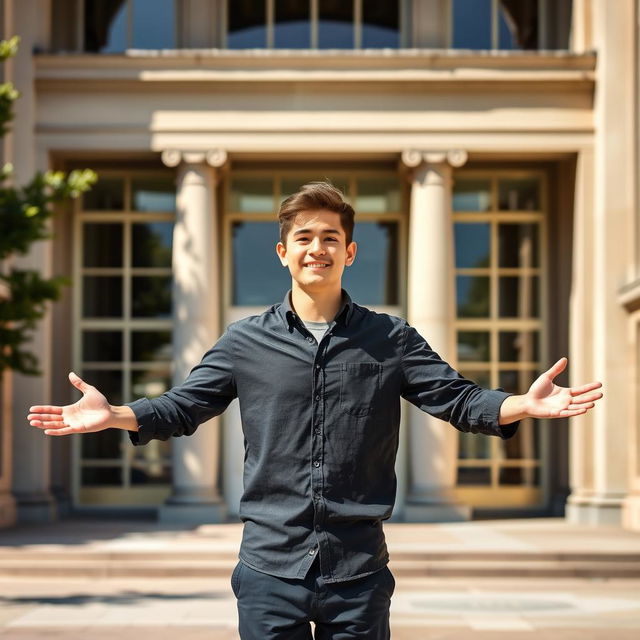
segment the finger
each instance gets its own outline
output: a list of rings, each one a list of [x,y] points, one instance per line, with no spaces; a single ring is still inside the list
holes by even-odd
[[[550,376],[551,380],[561,373],[566,367],[568,361],[566,357],[561,357],[546,373]]]
[[[31,426],[36,426],[40,428],[47,428],[56,429],[69,426],[67,422],[59,421],[41,420],[36,418],[30,421]]]
[[[32,413],[39,413],[58,414],[62,414],[64,408],[60,406],[52,406],[48,405],[40,406],[42,405],[38,405],[30,407],[29,411]]]
[[[77,427],[71,427],[67,426],[67,427],[55,429],[45,429],[45,435],[58,436],[68,435],[72,434],[81,433],[85,433],[85,429],[81,426]]]
[[[76,374],[74,372],[70,372],[68,377],[71,384],[81,391],[84,394],[92,387],[83,380]]]
[[[588,394],[584,394],[576,397],[572,397],[571,402],[573,404],[578,404],[586,402],[593,402],[602,398],[604,394],[600,393],[592,393]]]
[[[32,413],[27,416],[27,420],[50,421],[59,422],[63,422],[64,419],[62,415],[58,414],[36,413]]]
[[[577,387],[570,387],[570,391],[573,396],[578,395],[602,387],[602,382],[593,382]]]

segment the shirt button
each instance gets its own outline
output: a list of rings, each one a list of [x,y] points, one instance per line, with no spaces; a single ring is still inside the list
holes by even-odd
[[[314,465],[316,468],[320,466],[320,462],[319,461],[315,461],[314,464]]]
[[[314,431],[315,435],[320,435],[321,432],[320,429],[315,429]]]
[[[316,370],[320,370],[321,366],[320,368],[320,365],[316,364],[315,366]]]
[[[308,342],[310,343],[314,342],[314,338],[310,336],[308,336],[307,339]]]
[[[308,555],[312,555],[311,556],[315,554],[316,550],[314,549],[310,549],[308,553],[310,554]]]
[[[320,400],[320,396],[318,395],[316,395],[315,398],[316,401],[319,401]]]
[[[319,524],[316,524],[315,527],[316,531],[320,531],[321,528]]]

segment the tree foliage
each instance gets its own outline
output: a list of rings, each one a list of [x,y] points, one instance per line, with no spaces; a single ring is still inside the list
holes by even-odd
[[[76,170],[66,174],[54,171],[36,174],[27,185],[13,186],[13,168],[8,162],[0,170],[0,372],[7,368],[26,374],[38,374],[38,358],[25,347],[31,333],[45,313],[49,302],[59,298],[65,279],[60,277],[44,278],[37,271],[15,268],[13,264],[15,257],[27,254],[34,242],[50,239],[49,223],[52,213],[52,205],[79,196],[82,192],[87,191],[97,178],[92,170]],[[0,83],[0,136],[7,133],[9,124],[14,116],[14,103],[20,96],[11,82]],[[0,64],[16,54],[19,42],[18,36],[0,42]]]

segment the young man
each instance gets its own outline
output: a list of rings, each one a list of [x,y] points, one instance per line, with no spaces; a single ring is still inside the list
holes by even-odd
[[[341,287],[342,273],[355,259],[357,246],[352,240],[355,213],[339,191],[328,183],[309,183],[283,202],[279,213],[280,235],[276,254],[292,275],[292,287],[283,300],[263,313],[232,324],[181,385],[154,399],[142,399],[124,406],[111,406],[103,395],[72,373],[69,379],[84,395],[77,403],[63,407],[33,406],[27,420],[50,435],[91,432],[107,428],[127,429],[134,445],[193,433],[201,422],[222,413],[234,398],[239,398],[245,442],[244,490],[240,511],[244,526],[240,557],[231,579],[238,606],[242,640],[311,639],[310,620],[316,624],[315,638],[366,638],[370,640],[389,639],[389,606],[395,583],[387,566],[388,556],[381,523],[391,515],[396,491],[394,464],[398,443],[401,397],[461,430],[507,438],[515,434],[518,421],[525,417],[569,417],[587,412],[602,395],[597,382],[574,388],[559,388],[552,381],[567,366],[565,357],[537,379],[525,395],[511,395],[498,390],[484,390],[458,374],[432,350],[424,339],[403,319],[376,313],[354,303]]]

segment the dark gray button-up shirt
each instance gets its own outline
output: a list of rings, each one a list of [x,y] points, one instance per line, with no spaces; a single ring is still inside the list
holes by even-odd
[[[200,423],[223,412],[234,398],[239,398],[245,445],[244,489],[239,512],[244,525],[240,559],[251,567],[270,574],[288,578],[303,578],[317,556],[326,582],[339,582],[372,573],[386,566],[388,555],[381,523],[391,515],[396,492],[394,465],[398,444],[401,396],[428,413],[449,422],[461,431],[508,437],[516,433],[517,423],[501,427],[498,423],[500,405],[509,394],[499,390],[485,390],[463,377],[442,360],[405,320],[370,310],[356,304],[343,291],[343,305],[319,345],[292,309],[289,296],[263,313],[233,323],[182,384],[151,400],[142,398],[130,404],[139,422],[139,431],[130,433],[133,444],[142,445],[156,439],[193,434]]]

